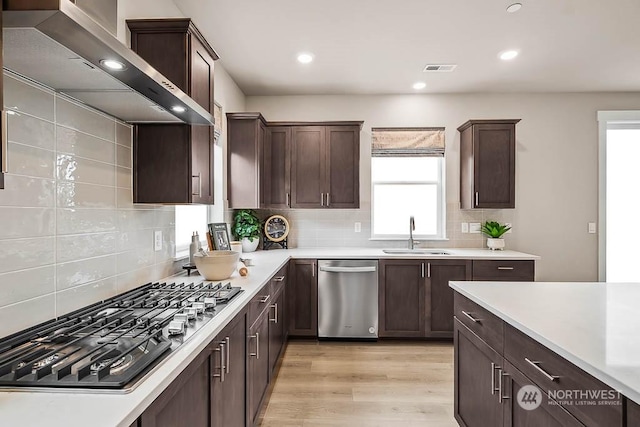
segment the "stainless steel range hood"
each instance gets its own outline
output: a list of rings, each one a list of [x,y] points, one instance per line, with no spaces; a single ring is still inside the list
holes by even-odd
[[[3,10],[4,68],[40,83],[127,122],[136,123],[150,122],[159,123],[173,122],[206,125],[214,125],[212,115],[131,50],[91,17],[82,3],[109,3],[114,7],[118,0],[28,0],[3,0]],[[124,69],[119,71],[111,70],[102,63],[106,60],[116,61],[124,65]],[[173,107],[182,108],[184,112],[173,112]]]

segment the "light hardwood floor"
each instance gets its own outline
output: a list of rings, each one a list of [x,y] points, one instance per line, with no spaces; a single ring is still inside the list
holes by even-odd
[[[371,427],[458,426],[453,417],[453,347],[451,343],[429,342],[400,343],[396,342],[366,343],[290,341],[269,400],[261,415],[261,427],[347,427],[365,426]]]

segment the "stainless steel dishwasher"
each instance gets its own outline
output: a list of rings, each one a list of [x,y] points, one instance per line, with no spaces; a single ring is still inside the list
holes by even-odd
[[[318,260],[318,337],[323,338],[377,338],[378,334],[378,260]]]

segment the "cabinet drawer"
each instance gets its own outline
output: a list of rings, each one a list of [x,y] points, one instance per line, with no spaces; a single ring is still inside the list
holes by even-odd
[[[248,325],[253,325],[255,321],[259,318],[262,313],[269,307],[272,302],[273,296],[271,293],[271,282],[269,282],[253,297],[249,304],[248,316]]]
[[[467,298],[456,292],[454,296],[454,316],[461,322],[493,348],[501,354],[503,350],[503,340],[504,322],[493,314]]]
[[[285,265],[273,276],[270,282],[270,293],[274,299],[277,298],[284,287],[287,281],[287,277],[288,265]]]
[[[542,389],[543,393],[558,391],[557,399],[566,410],[587,426],[609,426],[614,427],[623,425],[622,397],[614,390],[542,345],[511,326],[506,324],[504,342],[504,357]],[[586,399],[579,397],[572,397],[565,393],[579,393],[583,391],[600,392],[602,389],[615,394],[616,399],[607,399],[607,405],[598,404],[598,399]],[[595,404],[579,403],[583,401],[594,400]],[[574,404],[565,404],[566,401],[573,401]]]
[[[529,260],[510,261],[494,260],[474,260],[472,270],[472,280],[479,280],[502,281],[535,281],[535,261]]]

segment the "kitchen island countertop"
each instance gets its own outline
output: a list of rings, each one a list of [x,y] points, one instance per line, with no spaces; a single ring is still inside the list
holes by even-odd
[[[102,393],[84,390],[68,391],[54,391],[50,389],[43,391],[0,391],[0,426],[39,426],[45,424],[50,427],[84,427],[89,425],[93,427],[129,427],[178,375],[247,304],[281,267],[291,258],[374,259],[390,258],[431,259],[491,259],[514,260],[537,260],[538,256],[512,251],[490,251],[486,249],[443,249],[450,255],[422,254],[384,254],[382,249],[360,248],[312,248],[308,249],[274,250],[243,254],[242,258],[250,258],[253,262],[247,277],[239,277],[236,272],[228,281],[234,286],[240,286],[245,291],[237,297],[221,312],[174,352],[151,370],[129,393]],[[189,277],[183,272],[162,281],[185,283],[201,281],[202,277],[196,274]]]
[[[450,286],[457,292],[483,307],[509,324],[635,402],[640,404],[640,339],[637,339],[640,321],[637,311],[637,303],[640,299],[640,283],[614,283],[592,282],[579,283],[554,282],[451,282]]]

